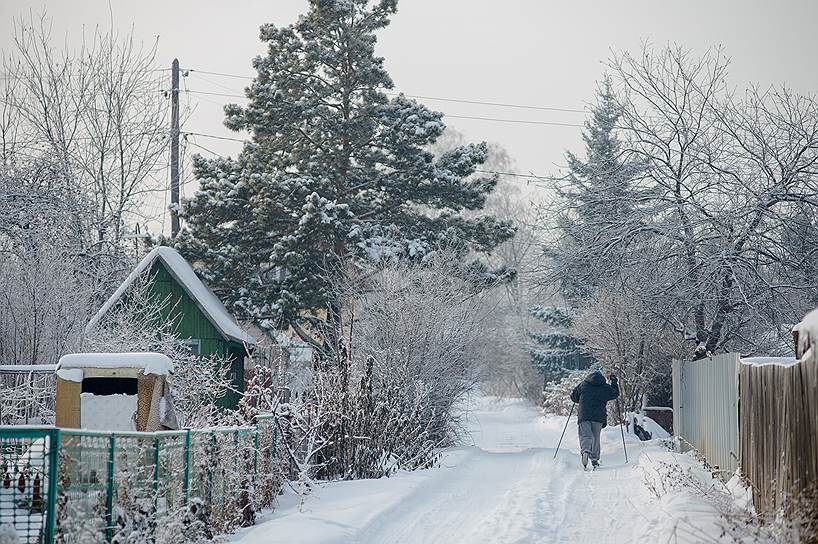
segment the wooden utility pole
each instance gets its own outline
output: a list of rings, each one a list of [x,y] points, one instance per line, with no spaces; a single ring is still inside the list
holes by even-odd
[[[180,230],[179,211],[179,138],[180,134],[179,125],[179,63],[178,59],[174,59],[172,65],[171,111],[171,133],[170,190],[171,237],[174,238]]]

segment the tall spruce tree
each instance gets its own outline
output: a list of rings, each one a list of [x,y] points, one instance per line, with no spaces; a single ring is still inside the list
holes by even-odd
[[[552,307],[535,307],[530,310],[531,315],[547,326],[543,332],[533,332],[528,335],[534,340],[534,344],[528,348],[532,366],[543,374],[545,383],[559,380],[568,370],[579,370],[589,368],[595,361],[588,351],[583,348],[581,341],[574,337],[570,332],[573,322],[568,313],[564,310]]]
[[[475,175],[476,168],[488,157],[486,144],[464,144],[436,158],[427,148],[444,132],[443,115],[401,95],[390,98],[385,93],[394,87],[381,58],[375,55],[376,32],[386,27],[397,8],[397,0],[310,0],[309,11],[293,25],[279,28],[269,23],[261,27],[261,38],[267,45],[267,53],[252,60],[258,75],[246,90],[248,106],[226,105],[226,127],[252,135],[237,159],[193,159],[200,190],[183,207],[186,226],[176,242],[185,254],[204,265],[203,273],[219,288],[217,293],[240,313],[266,326],[294,327],[299,335],[327,354],[334,352],[342,327],[334,276],[367,259],[421,258],[442,245],[467,253],[486,253],[513,235],[513,226],[489,216],[468,213],[481,209],[496,183],[496,177]],[[470,271],[485,271],[485,267],[473,266]]]
[[[576,302],[587,299],[601,282],[613,275],[620,266],[622,246],[607,243],[619,236],[633,219],[634,195],[633,180],[638,171],[638,165],[622,158],[622,144],[616,134],[618,120],[620,116],[618,105],[609,81],[605,79],[597,94],[597,103],[583,133],[585,148],[585,160],[567,152],[568,172],[563,185],[557,189],[565,210],[558,219],[559,242],[549,251],[555,270],[557,280],[566,299]]]

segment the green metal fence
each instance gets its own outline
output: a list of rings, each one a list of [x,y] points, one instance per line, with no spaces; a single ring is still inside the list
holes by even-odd
[[[16,531],[19,542],[28,543],[53,542],[55,522],[55,506],[51,483],[56,480],[56,468],[55,455],[59,448],[59,432],[49,428],[27,427],[23,428],[7,427],[0,427],[0,511],[0,534]]]
[[[54,428],[0,427],[0,467],[3,473],[0,485],[0,532],[15,530],[20,543],[177,542],[207,538],[253,523],[257,509],[272,505],[282,481],[277,459],[275,422],[272,416],[259,416],[254,426],[145,433],[129,432],[104,432]]]

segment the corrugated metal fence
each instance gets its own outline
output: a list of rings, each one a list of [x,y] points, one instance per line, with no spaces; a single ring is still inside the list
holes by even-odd
[[[739,453],[738,402],[738,376],[739,358],[737,354],[725,354],[694,361],[673,361],[673,399],[674,417],[673,426],[675,435],[681,438],[682,446],[695,448],[704,455],[708,462],[725,474],[732,474],[738,466]]]

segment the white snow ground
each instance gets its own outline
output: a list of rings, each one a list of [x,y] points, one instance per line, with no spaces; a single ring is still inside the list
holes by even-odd
[[[657,442],[641,443],[636,437],[626,435],[630,464],[625,463],[619,427],[603,430],[602,467],[595,472],[583,472],[579,461],[575,419],[570,423],[557,459],[552,458],[566,418],[540,415],[540,411],[522,401],[477,398],[469,419],[473,445],[448,450],[439,468],[396,475],[385,479],[329,483],[314,491],[302,503],[288,490],[275,512],[260,516],[257,525],[231,536],[229,540],[243,544],[291,544],[384,543],[395,544],[470,543],[556,543],[685,542],[718,541],[721,531],[714,508],[702,498],[685,491],[669,493],[660,499],[648,492],[643,475],[653,473],[660,462],[680,463],[701,473],[693,457],[671,453]]]

